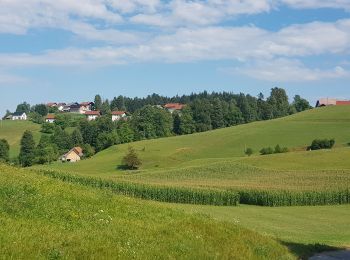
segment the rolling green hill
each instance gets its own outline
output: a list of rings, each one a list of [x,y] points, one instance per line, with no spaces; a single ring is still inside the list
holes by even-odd
[[[1,121],[0,122],[0,139],[5,139],[9,142],[10,146],[10,157],[12,158],[16,156],[18,156],[20,147],[20,141],[24,131],[28,130],[32,131],[35,139],[38,142],[40,138],[40,132],[41,126],[38,124],[33,123],[30,121],[17,121],[7,120],[3,120]]]
[[[177,210],[170,209],[157,203],[137,200],[115,195],[109,192],[66,183],[39,175],[29,171],[0,165],[0,221],[1,225],[0,244],[1,257],[7,259],[105,259],[109,258],[132,259],[265,259],[293,259],[287,248],[274,240],[230,223],[222,223],[206,217],[189,215]]]
[[[316,138],[335,138],[338,147],[350,142],[350,106],[343,107],[328,107],[316,109],[300,113],[284,118],[268,121],[257,122],[203,133],[181,136],[136,142],[132,144],[137,150],[143,162],[142,171],[155,170],[171,168],[179,168],[184,166],[200,164],[201,165],[225,159],[234,160],[239,159],[244,156],[244,151],[245,147],[251,147],[257,153],[261,148],[278,144],[285,146],[292,150],[304,150]],[[75,164],[64,164],[58,163],[49,167],[56,169],[71,171],[84,174],[104,176],[113,176],[125,174],[123,172],[116,169],[125,153],[129,144],[125,144],[112,147],[99,153],[91,159]],[[194,160],[201,160],[199,163]]]

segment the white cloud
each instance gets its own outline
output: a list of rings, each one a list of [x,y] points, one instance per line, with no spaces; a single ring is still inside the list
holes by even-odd
[[[280,0],[281,3],[284,4],[288,5],[294,8],[298,8],[303,9],[308,8],[312,9],[325,8],[332,8],[350,10],[350,1],[346,0]]]
[[[10,84],[11,85],[19,83],[27,82],[29,80],[27,79],[16,75],[10,74],[3,72],[0,71],[0,87],[3,86],[5,87]]]
[[[346,70],[339,66],[329,69],[310,68],[306,67],[303,63],[297,60],[281,59],[275,59],[277,60],[256,61],[251,64],[247,65],[243,67],[236,68],[229,70],[231,72],[248,76],[257,79],[266,81],[277,82],[294,82],[317,81],[328,79],[350,78],[350,71]]]

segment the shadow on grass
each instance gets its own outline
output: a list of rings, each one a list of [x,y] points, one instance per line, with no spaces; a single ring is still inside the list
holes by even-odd
[[[346,248],[342,248],[325,245],[316,243],[317,244],[304,244],[294,243],[290,242],[280,241],[283,245],[287,246],[292,253],[301,259],[307,259],[312,256],[318,253],[330,251],[334,251],[343,250]]]
[[[119,165],[115,168],[118,170],[126,170],[124,171],[129,170],[131,169],[127,166],[125,165]]]

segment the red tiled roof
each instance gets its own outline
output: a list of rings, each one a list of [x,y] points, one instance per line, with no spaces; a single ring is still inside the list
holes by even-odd
[[[126,113],[125,111],[112,111],[112,115],[122,115]]]
[[[55,114],[48,114],[46,117],[46,119],[55,119]]]
[[[54,102],[51,102],[46,104],[48,107],[56,106],[58,104]]]
[[[89,111],[85,112],[85,115],[95,115],[100,116],[100,111]]]
[[[184,104],[176,103],[169,103],[165,105],[164,104],[164,108],[170,109],[181,110],[183,109],[185,105]]]
[[[350,105],[350,101],[336,101],[336,105]]]

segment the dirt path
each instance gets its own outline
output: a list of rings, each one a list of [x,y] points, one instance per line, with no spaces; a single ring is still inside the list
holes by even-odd
[[[340,251],[337,251],[320,253],[313,256],[308,259],[311,260],[350,260],[350,250],[344,250]]]

